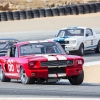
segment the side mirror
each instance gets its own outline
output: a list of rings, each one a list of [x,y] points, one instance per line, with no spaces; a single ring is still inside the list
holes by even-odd
[[[89,36],[87,32],[86,35],[87,38]]]

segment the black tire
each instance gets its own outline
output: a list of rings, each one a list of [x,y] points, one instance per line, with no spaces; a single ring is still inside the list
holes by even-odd
[[[13,11],[13,19],[16,20],[20,20],[20,18],[19,11],[15,11],[14,13]]]
[[[65,15],[65,11],[64,7],[58,7],[59,15],[62,16],[60,15]]]
[[[58,8],[51,8],[51,9],[53,16],[59,16],[59,12]]]
[[[83,56],[84,54],[84,46],[85,45],[81,44],[78,51],[77,50],[77,54],[80,56]]]
[[[82,71],[82,73],[76,76],[74,76],[68,77],[69,82],[73,85],[78,85],[82,84],[82,83],[84,79],[84,71]]]
[[[27,10],[26,12],[25,10],[26,18],[27,19],[29,19],[34,18],[32,12],[32,10]]]
[[[97,47],[95,51],[96,53],[100,53],[100,39],[97,45]]]
[[[78,10],[76,5],[72,5],[71,8],[71,14],[74,15],[74,14],[77,15],[78,14]]]
[[[1,66],[0,67],[0,81],[3,82],[10,82],[12,80],[8,78],[7,78],[4,73]]]
[[[46,8],[45,11],[45,15],[46,17],[50,17],[53,16],[52,11],[50,8]]]
[[[81,5],[77,5],[77,13],[80,14],[84,14],[84,8],[82,4]]]
[[[100,12],[100,3],[94,3],[96,12]]]
[[[0,13],[1,17],[1,21],[7,21],[7,17],[6,12],[2,12]]]
[[[33,11],[32,9],[32,16],[35,18],[39,18],[40,17],[39,12],[39,10],[38,9],[34,9]]]
[[[34,84],[35,83],[35,79],[33,78],[31,78],[27,77],[27,76],[22,66],[20,69],[20,78],[22,83],[25,84]]]
[[[13,20],[13,16],[12,12],[8,11],[10,12],[6,12],[7,18],[8,21]]]
[[[85,4],[83,5],[84,9],[84,14],[90,13],[90,6],[87,4]]]
[[[96,13],[96,8],[94,4],[89,4],[90,9],[90,13]]]
[[[20,19],[26,19],[26,16],[25,11],[22,10],[20,11],[19,12]]]
[[[45,9],[39,9],[38,8],[40,17],[45,17]]]
[[[71,15],[72,14],[71,10],[72,11],[70,6],[64,6],[65,11],[65,15]]]

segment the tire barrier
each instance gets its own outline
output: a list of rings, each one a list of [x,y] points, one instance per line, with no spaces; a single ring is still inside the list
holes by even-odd
[[[77,15],[82,14],[95,13],[100,12],[100,2],[98,2],[96,3],[80,4],[74,5],[70,5],[60,6],[53,8],[45,8],[37,9],[29,10],[23,11],[25,10],[16,11],[10,12],[12,11],[4,12],[0,12],[0,21],[4,21],[15,20],[32,19],[33,18],[48,17],[58,16],[69,15]]]
[[[38,8],[40,17],[45,17],[45,9],[39,9]]]
[[[19,11],[15,11],[14,13],[13,11],[13,19],[16,20],[20,20],[20,16]]]
[[[53,16],[52,11],[50,8],[46,8],[45,11],[45,15],[46,17],[50,17]]]
[[[21,10],[23,11],[19,11],[20,20],[21,19],[26,19],[26,16],[25,11]]]
[[[51,8],[51,9],[53,16],[59,16],[59,12],[58,8]]]
[[[6,12],[7,20],[9,21],[14,20],[13,17],[13,16],[12,12],[8,11],[10,12]]]
[[[32,12],[32,10],[27,10],[29,11],[25,11],[26,17],[26,19],[29,19],[34,18]]]
[[[7,19],[6,12],[1,12],[0,16],[1,14],[1,21],[7,21]]]
[[[33,11],[32,9],[32,14],[33,18],[39,18],[40,17],[39,12],[39,10],[38,9],[34,9]]]

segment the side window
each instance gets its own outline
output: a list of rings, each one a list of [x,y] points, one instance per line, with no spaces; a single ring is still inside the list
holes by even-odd
[[[89,36],[93,36],[93,33],[91,29],[87,29],[86,32],[88,35]]]
[[[10,57],[18,57],[18,51],[16,47],[12,47],[10,51]]]

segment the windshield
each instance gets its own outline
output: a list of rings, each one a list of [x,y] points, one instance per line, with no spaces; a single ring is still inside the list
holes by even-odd
[[[35,54],[67,54],[65,52],[59,43],[55,42],[43,42],[41,43],[35,43],[25,44],[20,46],[20,56],[30,55]]]
[[[84,36],[84,29],[68,29],[64,30],[60,30],[57,36],[57,37],[61,37],[72,36]]]
[[[19,42],[15,40],[0,40],[0,50],[8,50],[10,46],[14,45],[12,44]]]

